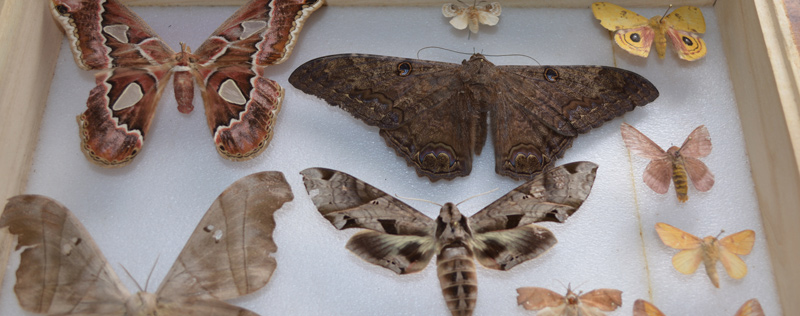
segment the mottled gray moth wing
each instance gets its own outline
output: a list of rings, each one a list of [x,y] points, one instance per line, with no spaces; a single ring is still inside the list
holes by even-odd
[[[395,235],[432,236],[435,228],[434,220],[382,191],[346,173],[330,169],[320,168],[309,168],[301,171],[306,189],[320,213],[338,229],[354,228],[364,228]]]
[[[660,94],[653,84],[643,77],[633,72],[618,68],[599,66],[497,66],[498,72],[495,84],[497,91],[503,93],[507,99],[517,100],[517,104],[529,111],[543,123],[563,135],[572,136],[585,132],[625,113],[655,100]]]
[[[470,226],[474,233],[480,233],[510,229],[523,226],[537,222],[546,221],[563,222],[579,208],[590,193],[596,174],[597,164],[590,162],[572,162],[536,174],[533,179],[521,185],[470,217]]]
[[[507,270],[530,259],[536,258],[554,246],[557,242],[557,240],[551,231],[546,228],[533,224],[512,229],[479,233],[474,234],[473,247],[475,257],[484,267],[500,270]]]
[[[156,293],[160,297],[177,300],[188,297],[202,299],[211,299],[222,300],[237,297],[258,290],[268,282],[276,266],[276,261],[270,255],[278,249],[272,238],[275,222],[273,215],[283,204],[293,199],[293,194],[282,173],[273,171],[256,173],[245,177],[235,182],[218,196],[194,231]]]
[[[507,270],[523,262],[541,255],[557,243],[556,237],[547,229],[531,223],[546,221],[562,222],[577,210],[588,196],[595,178],[597,165],[590,162],[573,162],[539,173],[530,181],[518,187],[469,218],[474,237],[473,247],[476,259],[485,267],[502,270]]]
[[[456,77],[457,64],[385,56],[358,54],[340,54],[321,57],[304,63],[291,74],[289,81],[293,86],[304,92],[319,97],[332,105],[338,106],[370,125],[385,129],[394,129],[417,117],[421,113],[441,104],[456,94],[462,82]]]
[[[413,273],[422,270],[430,260],[435,252],[434,221],[411,207],[374,187],[350,175],[336,170],[320,168],[309,168],[301,172],[307,190],[319,212],[338,229],[354,228],[364,228],[372,230],[357,233],[347,242],[347,248],[366,261],[389,269],[399,274]]]
[[[0,228],[8,227],[10,233],[18,237],[16,249],[26,248],[22,251],[20,265],[16,273],[17,280],[14,289],[22,309],[36,313],[55,314],[86,314],[121,315],[125,313],[125,301],[130,294],[123,286],[89,234],[77,219],[66,207],[47,197],[35,195],[21,195],[10,198],[0,219]]]
[[[418,272],[425,268],[435,252],[435,240],[430,236],[395,235],[373,231],[361,231],[354,235],[348,242],[346,247],[367,262],[387,268],[399,274],[404,274]]]

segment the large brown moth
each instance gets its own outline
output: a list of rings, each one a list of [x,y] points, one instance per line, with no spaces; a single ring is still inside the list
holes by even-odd
[[[317,58],[298,67],[289,78],[290,83],[297,88],[342,108],[365,123],[378,127],[387,144],[422,176],[426,176],[433,181],[464,176],[470,174],[473,156],[481,153],[489,130],[486,119],[491,118],[496,173],[518,179],[531,179],[539,172],[546,169],[570,147],[575,137],[614,118],[656,99],[658,91],[649,81],[635,73],[617,68],[598,66],[495,66],[479,53],[459,64],[375,55],[342,54]]]
[[[325,168],[310,168],[301,172],[307,190],[319,212],[338,229],[355,228],[367,229],[356,233],[347,243],[347,248],[366,261],[402,274],[418,272],[425,268],[432,257],[436,254],[437,272],[446,304],[453,315],[471,315],[477,299],[477,278],[474,260],[491,269],[506,270],[540,255],[552,247],[558,240],[547,228],[533,224],[541,221],[563,222],[577,210],[588,196],[595,178],[597,165],[590,162],[573,162],[535,175],[532,180],[518,187],[470,217],[464,216],[452,202],[442,206],[438,217],[434,220],[380,190],[346,173]]]
[[[14,290],[21,306],[27,311],[51,315],[257,315],[250,311],[221,301],[254,292],[267,284],[276,266],[276,260],[270,255],[278,249],[272,238],[275,222],[273,215],[284,203],[293,200],[291,189],[280,172],[262,172],[247,176],[237,181],[220,194],[197,226],[156,293],[138,292],[132,296],[123,285],[89,234],[74,215],[66,207],[47,197],[35,195],[20,195],[10,199],[0,219],[0,228],[8,227],[10,233],[18,237],[17,250],[22,249],[20,265],[16,273],[17,280]]]
[[[181,43],[181,51],[176,53],[133,12],[116,0],[51,0],[51,13],[64,29],[77,64],[84,69],[103,69],[96,76],[96,86],[90,93],[86,111],[78,117],[82,150],[91,161],[105,167],[125,166],[140,152],[161,95],[170,75],[174,74],[174,87],[179,112],[186,113],[193,111],[194,81],[200,86],[207,120],[217,150],[223,157],[233,160],[246,160],[257,156],[269,144],[283,97],[283,90],[277,83],[263,76],[264,66],[281,63],[288,58],[305,21],[309,15],[323,4],[324,0],[251,0],[225,21],[193,54],[187,45]]]
[[[517,289],[518,295],[517,300],[518,304],[523,306],[527,310],[535,310],[537,316],[604,316],[606,312],[614,311],[622,305],[622,291],[614,289],[599,289],[593,290],[587,293],[575,293],[568,287],[566,297],[548,289],[537,287],[524,287]]]
[[[641,132],[628,124],[622,123],[620,128],[623,140],[627,148],[633,153],[644,158],[651,160],[645,170],[643,177],[644,182],[654,191],[660,194],[664,194],[669,190],[670,178],[674,184],[677,197],[680,202],[686,202],[688,198],[688,187],[687,174],[698,191],[704,192],[710,190],[714,183],[714,176],[703,162],[698,159],[709,155],[712,149],[709,132],[703,124],[690,133],[681,147],[673,146],[665,151]]]

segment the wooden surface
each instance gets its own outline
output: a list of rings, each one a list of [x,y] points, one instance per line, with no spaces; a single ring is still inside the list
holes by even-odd
[[[51,18],[45,1],[4,1],[0,2],[0,47],[0,72],[3,78],[0,82],[0,141],[4,149],[0,151],[0,200],[5,201],[8,197],[22,193],[25,189],[35,147],[38,138],[39,124],[42,116],[61,43],[62,35]],[[7,259],[9,240],[4,229],[0,234],[0,266],[5,268]],[[0,273],[0,284],[5,275]]]
[[[455,0],[326,0],[327,4],[333,6],[441,6],[448,2],[458,2]],[[207,5],[211,6],[240,5],[246,2],[246,0],[173,0],[169,1],[159,0],[122,0],[125,4],[136,6],[162,6],[166,5],[175,6],[182,6]],[[571,8],[588,8],[590,4],[597,1],[587,0],[501,0],[502,7],[548,7]],[[712,6],[717,0],[673,0],[671,1],[660,1],[665,8],[669,4],[676,6],[692,5],[695,6]],[[658,5],[659,1],[649,0],[617,0],[611,2],[626,7],[652,7]],[[468,3],[472,0],[461,0]]]
[[[796,298],[800,290],[800,235],[797,228],[800,224],[800,169],[797,162],[800,157],[800,123],[798,113],[798,104],[800,97],[797,71],[800,60],[797,49],[792,42],[788,19],[781,0],[728,0],[717,2],[715,8],[720,26],[727,31],[722,33],[730,73],[733,83],[761,212],[783,309],[785,315],[800,315],[800,301]]]

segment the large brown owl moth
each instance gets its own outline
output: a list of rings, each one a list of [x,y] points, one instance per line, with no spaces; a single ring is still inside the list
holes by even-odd
[[[10,199],[0,219],[0,228],[8,227],[10,233],[18,237],[17,250],[24,248],[16,275],[17,281],[14,290],[23,309],[31,312],[52,315],[258,315],[250,311],[222,301],[257,291],[268,282],[276,266],[276,260],[270,255],[278,249],[271,236],[275,226],[273,215],[283,204],[293,199],[292,191],[281,172],[261,172],[244,177],[231,185],[215,200],[192,234],[156,293],[139,292],[131,295],[121,282],[89,234],[74,215],[66,207],[47,197],[35,195],[20,195]]]
[[[530,180],[541,171],[553,166],[555,160],[562,157],[577,136],[640,106],[650,103],[658,97],[658,90],[645,78],[627,70],[601,66],[496,66],[479,53],[459,64],[395,57],[358,54],[341,54],[322,57],[306,62],[295,70],[288,80],[293,86],[343,109],[369,125],[378,127],[381,135],[389,146],[422,176],[434,181],[469,175],[474,155],[481,154],[488,133],[492,132],[496,173],[514,178]]]
[[[452,202],[442,206],[438,217],[434,220],[404,203],[350,175],[339,171],[321,168],[310,168],[301,172],[307,190],[319,212],[338,229],[365,228],[348,241],[347,248],[366,261],[402,274],[418,272],[425,268],[432,257],[436,255],[437,269],[443,296],[452,315],[471,315],[477,300],[477,278],[474,260],[491,269],[506,270],[540,255],[555,245],[557,241],[551,230],[533,223],[545,221],[563,222],[578,209],[589,194],[595,178],[597,165],[590,162],[573,162],[536,174],[533,179],[518,187],[470,217],[464,216]]]

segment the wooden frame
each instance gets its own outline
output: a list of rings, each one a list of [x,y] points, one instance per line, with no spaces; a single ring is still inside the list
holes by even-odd
[[[785,6],[781,0],[618,0],[613,2],[627,7],[679,5],[713,6],[716,12],[745,137],[749,158],[784,315],[800,315],[800,302],[794,297],[800,288],[800,232],[796,229],[800,224],[800,57],[793,40]],[[40,123],[55,65],[61,44],[61,33],[49,14],[47,0],[28,1],[0,0],[0,42],[0,70],[5,80],[0,81],[0,142],[4,145],[0,155],[0,175],[4,180],[0,185],[3,200],[25,190]],[[130,5],[239,5],[246,0],[122,0]],[[439,6],[442,1],[424,0],[328,0],[329,5],[339,6],[356,5],[416,5]],[[593,0],[505,0],[503,6],[547,6],[587,8]],[[6,232],[0,232],[0,267],[5,267],[12,240]]]

